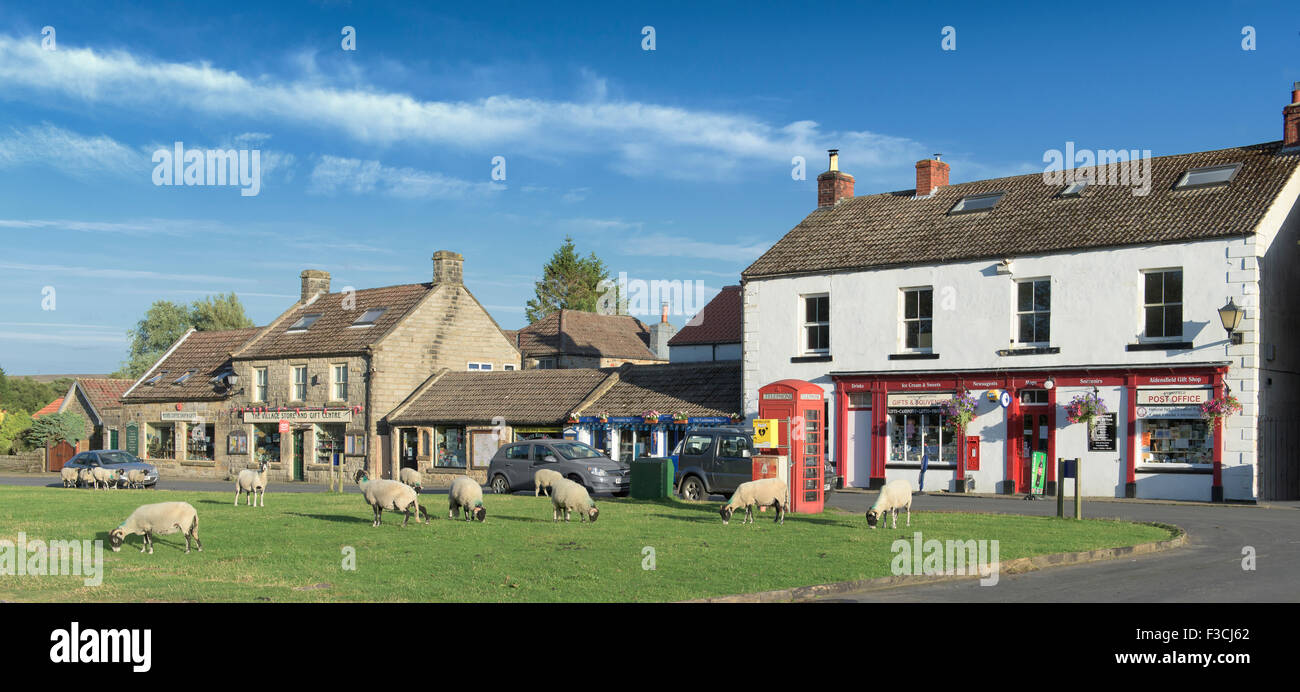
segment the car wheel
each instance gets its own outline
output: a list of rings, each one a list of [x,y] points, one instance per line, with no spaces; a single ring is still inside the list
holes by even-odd
[[[701,481],[697,477],[691,476],[683,481],[680,488],[680,493],[682,498],[687,500],[696,501],[703,500],[706,496],[706,491]]]
[[[494,493],[499,494],[510,494],[510,489],[508,479],[503,475],[499,474],[492,479],[491,487]]]

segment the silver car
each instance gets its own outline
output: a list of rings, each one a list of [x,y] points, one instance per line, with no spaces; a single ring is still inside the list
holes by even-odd
[[[158,480],[158,472],[156,467],[141,460],[129,453],[119,450],[97,450],[78,453],[63,466],[80,469],[100,467],[119,472],[119,478],[124,478],[126,471],[134,469],[143,469],[146,474],[144,485],[152,488]]]
[[[608,492],[620,497],[629,494],[630,469],[628,465],[610,459],[597,450],[583,443],[567,439],[546,438],[520,441],[502,446],[493,457],[488,470],[488,483],[494,492],[504,494],[534,489],[534,475],[537,470],[550,469],[586,487],[589,493]]]

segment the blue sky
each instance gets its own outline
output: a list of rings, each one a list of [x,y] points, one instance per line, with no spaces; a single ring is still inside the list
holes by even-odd
[[[266,324],[295,300],[302,268],[328,269],[335,286],[369,287],[430,280],[432,252],[445,248],[465,254],[466,283],[504,328],[518,328],[541,266],[566,235],[630,278],[699,281],[713,294],[816,206],[815,176],[826,168],[825,149],[837,146],[860,194],[912,188],[916,160],[941,151],[955,182],[1043,170],[1043,153],[1072,141],[1080,148],[1150,149],[1157,156],[1281,139],[1281,109],[1300,74],[1300,4],[1227,2],[1132,3],[993,7],[966,3],[732,3],[501,3],[411,7],[397,3],[173,3],[140,9],[129,3],[3,3],[0,9],[0,367],[13,374],[111,372],[126,357],[126,333],[153,300],[190,301],[215,292],[236,291],[257,324]],[[153,185],[153,151],[180,141],[188,148],[257,148],[262,161],[260,194],[242,197],[237,187]],[[793,156],[807,159],[806,180],[791,179]],[[1256,51],[1242,50],[1242,27],[1255,27]],[[956,51],[941,50],[944,26],[956,29]],[[342,50],[344,25],[356,30],[356,51]],[[655,51],[643,50],[643,26],[654,26]],[[54,51],[41,48],[44,26],[54,27]],[[496,156],[505,158],[505,180],[491,178]],[[46,286],[55,288],[55,310],[42,309]]]

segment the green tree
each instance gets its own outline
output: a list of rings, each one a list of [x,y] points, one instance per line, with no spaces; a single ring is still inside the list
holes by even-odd
[[[8,410],[0,422],[0,455],[9,454],[22,447],[22,433],[30,427],[32,423],[30,416],[25,410]]]
[[[43,447],[49,444],[64,441],[73,443],[86,437],[85,422],[79,415],[69,411],[62,413],[48,414],[32,421],[24,436],[28,444],[33,447]]]
[[[128,355],[128,359],[113,376],[134,379],[146,372],[191,326],[200,331],[212,331],[243,328],[254,326],[234,292],[227,294],[219,294],[195,301],[188,306],[164,300],[154,302],[133,330],[127,331],[132,340]]]
[[[601,260],[592,252],[586,258],[579,255],[571,237],[566,237],[564,243],[552,256],[549,262],[544,266],[542,280],[535,282],[535,297],[526,303],[526,318],[531,323],[559,309],[567,309],[591,312],[596,312],[604,288],[600,283],[609,278],[609,273]]]
[[[0,367],[0,409],[11,411],[21,410],[26,411],[37,411],[65,393],[71,381],[65,378],[52,383],[42,383],[27,377],[8,377]]]

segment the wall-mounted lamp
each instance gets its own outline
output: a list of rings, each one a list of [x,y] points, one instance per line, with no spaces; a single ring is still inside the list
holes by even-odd
[[[1222,325],[1227,333],[1231,344],[1243,344],[1242,335],[1235,331],[1239,326],[1244,317],[1245,311],[1235,304],[1234,300],[1230,298],[1228,303],[1217,311],[1218,312]]]

